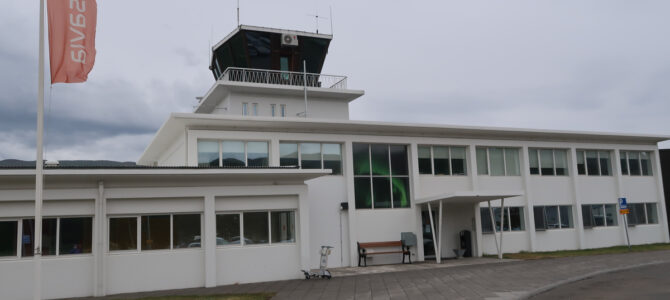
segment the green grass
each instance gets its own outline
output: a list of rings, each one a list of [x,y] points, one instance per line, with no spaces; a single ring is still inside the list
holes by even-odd
[[[537,252],[504,253],[502,258],[515,259],[523,259],[528,260],[567,257],[592,255],[613,254],[633,252],[658,251],[659,250],[670,250],[670,244],[664,243],[658,243],[656,244],[632,245],[630,251],[627,246],[618,246],[603,248],[599,248],[579,250],[565,250],[559,251]],[[497,257],[497,255],[486,255],[486,257]]]
[[[181,296],[172,296],[152,297],[140,298],[140,300],[190,300],[194,299],[201,300],[267,300],[272,298],[276,293],[255,293],[253,294],[233,294],[211,295],[203,295]]]

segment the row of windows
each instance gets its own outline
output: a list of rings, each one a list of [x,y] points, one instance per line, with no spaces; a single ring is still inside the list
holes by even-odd
[[[550,206],[533,206],[535,229],[537,231],[556,229],[574,228],[572,205],[554,205]],[[617,208],[616,204],[589,204],[587,205],[582,205],[582,215],[584,228],[618,226]],[[658,224],[658,216],[656,203],[634,203],[628,205],[630,212],[627,217],[629,226],[645,224]],[[505,216],[503,231],[525,231],[523,207],[505,207]],[[482,233],[492,233],[493,229],[488,206],[480,208]],[[493,210],[496,232],[501,231],[500,207],[493,208]]]
[[[77,217],[75,218],[46,218],[42,220],[42,255],[47,256],[52,256],[87,253],[91,253],[92,247],[92,217]],[[19,219],[21,220],[0,221],[0,257],[29,257],[33,256],[34,230],[34,219]]]
[[[238,167],[236,166],[268,166],[268,142],[260,141],[221,141],[199,140],[198,145],[198,166]],[[328,143],[296,143],[281,142],[280,147],[280,166],[299,166],[304,169],[317,168],[332,169],[334,174],[342,174],[342,153],[340,144]],[[419,145],[418,150],[418,165],[420,174],[447,175],[467,175],[466,146],[435,146]],[[506,176],[520,176],[519,148],[476,147],[477,175]],[[529,148],[529,170],[531,175],[556,176],[568,176],[567,149],[547,149]],[[576,150],[577,171],[579,175],[600,176],[612,176],[610,151],[602,150]],[[636,175],[651,176],[651,153],[642,151],[621,151],[621,169],[623,175]]]
[[[334,175],[342,174],[342,166],[341,145],[329,143],[290,143],[280,142],[280,166],[299,166],[303,169],[331,169]]]
[[[242,113],[245,117],[246,116],[250,115],[257,116],[259,115],[259,107],[258,103],[251,103],[251,108],[249,108],[249,103],[244,102],[246,103],[242,103],[242,109],[243,109]],[[279,111],[277,111],[277,105],[275,104],[270,104],[270,115],[273,117],[277,116],[286,117],[287,112],[286,105],[284,104],[280,104],[279,109]]]
[[[164,215],[152,215],[129,217],[114,217],[109,219],[109,251],[133,250],[139,251],[187,248],[201,248],[201,214],[166,214]],[[216,219],[216,246],[286,243],[295,242],[295,213],[291,211],[263,211],[261,212],[245,212],[225,214],[217,214]]]

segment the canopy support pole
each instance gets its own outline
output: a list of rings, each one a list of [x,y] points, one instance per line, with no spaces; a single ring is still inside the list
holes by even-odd
[[[442,209],[443,211],[443,202],[441,199],[439,203],[438,223],[438,227],[440,231],[438,232],[437,239],[437,247],[438,253],[437,251],[438,262],[441,262],[441,249],[443,236],[441,231],[442,227],[443,215]]]
[[[429,214],[429,218],[431,225],[431,231],[433,239],[433,245],[435,253],[436,261],[438,263],[440,263],[440,257],[441,256],[437,255],[438,248],[437,250],[436,238],[434,222],[432,215],[432,213],[431,206],[429,202],[426,203],[428,210]]]
[[[491,221],[493,232],[494,240],[496,247],[498,256],[500,257],[501,255],[501,253],[497,239],[497,234],[494,217],[491,205],[490,200],[488,200],[488,205],[489,213]]]
[[[505,215],[504,212],[505,211],[504,202],[505,198],[501,198],[501,223],[500,242],[500,246],[499,248],[500,250],[498,254],[498,258],[501,259],[503,258],[503,241],[504,225],[505,221],[504,216]]]

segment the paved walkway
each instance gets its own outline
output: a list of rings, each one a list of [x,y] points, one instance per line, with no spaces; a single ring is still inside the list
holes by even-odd
[[[636,267],[670,262],[670,250],[649,252],[590,256],[524,261],[511,261],[503,263],[475,264],[450,267],[426,268],[406,271],[335,277],[330,280],[295,280],[190,289],[119,295],[101,299],[133,299],[150,296],[239,293],[276,292],[274,299],[522,299],[563,284],[605,273]]]

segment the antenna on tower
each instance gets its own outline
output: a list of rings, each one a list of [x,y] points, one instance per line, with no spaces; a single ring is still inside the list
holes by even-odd
[[[329,6],[330,23],[330,25],[331,37],[333,34],[333,23],[332,10],[332,6]]]
[[[240,24],[240,4],[239,0],[237,0],[237,25],[239,28]]]
[[[314,15],[308,14],[308,16],[315,17],[316,28],[316,32],[318,35],[319,31],[318,29],[319,27],[319,21],[320,17],[322,19],[328,20],[328,18],[326,18],[319,16],[318,11],[318,9]],[[332,28],[332,23],[331,26]],[[332,29],[331,30],[332,32]]]

